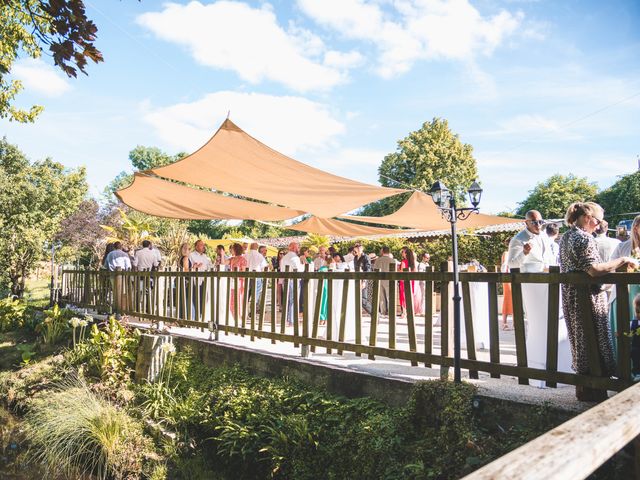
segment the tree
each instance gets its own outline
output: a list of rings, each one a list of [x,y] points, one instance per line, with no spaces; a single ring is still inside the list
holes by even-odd
[[[427,193],[435,181],[440,179],[455,195],[462,205],[466,196],[466,190],[478,176],[476,161],[472,155],[472,146],[461,142],[457,134],[451,133],[447,120],[435,118],[430,122],[425,122],[419,130],[412,132],[398,143],[397,151],[386,155],[378,170],[380,183],[384,186],[402,188],[410,187]],[[381,200],[365,207],[359,214],[376,216],[385,215],[397,210],[408,198],[410,193]]]
[[[1,279],[4,287],[10,285],[11,293],[20,296],[24,290],[25,279],[42,255],[45,243],[53,241],[62,221],[76,211],[88,189],[84,167],[69,171],[61,164],[48,159],[42,161],[31,163],[18,148],[3,139],[0,143],[0,270],[5,277]]]
[[[593,200],[598,192],[598,189],[595,183],[588,182],[587,178],[581,177],[577,177],[572,174],[566,176],[559,174],[555,174],[543,182],[538,183],[529,193],[527,198],[518,204],[517,214],[522,217],[528,210],[538,210],[544,218],[563,218],[569,205],[574,202],[581,201]]]
[[[616,222],[625,214],[634,215],[640,211],[640,170],[631,174],[620,176],[618,180],[608,188],[599,193],[596,197],[596,201],[604,208],[606,217],[611,223]]]
[[[138,145],[129,153],[129,159],[134,168],[139,171],[143,171],[167,165],[175,162],[189,155],[183,151],[175,155],[170,155],[163,152],[158,147],[146,147]]]
[[[41,56],[43,47],[48,47],[54,62],[68,77],[76,77],[79,71],[86,74],[87,59],[97,63],[103,61],[102,55],[95,45],[97,27],[86,15],[83,0],[1,0],[0,5],[0,98],[0,118],[6,118],[20,122],[33,122],[43,107],[33,106],[28,111],[13,107],[13,99],[23,88],[20,80],[8,80],[7,76],[10,72],[14,62],[23,54],[37,59]]]

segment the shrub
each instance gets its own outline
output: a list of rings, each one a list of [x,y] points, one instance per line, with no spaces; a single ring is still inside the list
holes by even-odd
[[[123,325],[112,316],[99,328],[97,324],[93,323],[90,331],[88,341],[80,343],[72,350],[67,353],[67,358],[72,365],[79,365],[86,364],[88,368],[88,374],[101,379],[109,387],[118,387],[128,382],[135,364],[140,335],[138,330],[129,328]]]
[[[24,301],[10,297],[8,297],[0,300],[0,332],[4,332],[23,327],[25,325],[27,305]]]
[[[145,470],[155,457],[152,443],[143,433],[142,426],[124,412],[92,393],[84,383],[78,380],[73,380],[59,385],[59,390],[48,393],[47,397],[35,402],[25,417],[25,432],[27,440],[31,443],[36,460],[44,464],[53,475],[60,473],[74,479],[89,474],[102,478],[129,479],[140,478]]]
[[[56,303],[52,309],[44,311],[45,318],[41,323],[36,326],[36,332],[40,333],[42,342],[46,345],[54,345],[60,342],[69,330],[68,321],[76,314],[73,310],[61,308]]]

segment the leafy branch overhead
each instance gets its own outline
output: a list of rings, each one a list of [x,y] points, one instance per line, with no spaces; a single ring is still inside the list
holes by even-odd
[[[98,63],[103,61],[103,56],[95,45],[98,28],[86,15],[85,6],[83,0],[0,0],[0,73],[0,118],[6,118],[20,122],[33,122],[43,107],[33,105],[28,111],[13,106],[14,98],[23,89],[21,81],[7,79],[5,74],[9,74],[15,61],[25,54],[35,59],[40,57],[44,47],[48,49],[55,65],[70,77],[77,77],[78,71],[86,74],[88,60]]]

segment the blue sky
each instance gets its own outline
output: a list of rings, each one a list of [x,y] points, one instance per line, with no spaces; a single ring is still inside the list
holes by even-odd
[[[156,146],[170,153],[195,150],[207,140],[231,110],[231,119],[253,136],[298,160],[355,179],[377,184],[377,168],[385,154],[396,150],[396,142],[434,117],[444,117],[463,142],[473,145],[485,194],[480,208],[488,214],[514,208],[534,185],[555,173],[582,175],[604,187],[637,168],[640,151],[640,1],[528,0],[312,0],[253,2],[217,1],[179,2],[87,0],[87,12],[99,28],[97,44],[106,62],[88,67],[89,75],[69,80],[51,66],[50,58],[19,60],[12,73],[27,86],[17,101],[20,105],[43,104],[46,110],[33,126],[0,121],[0,131],[33,159],[49,156],[69,166],[86,165],[94,196],[120,171],[130,169],[127,153],[137,145]]]

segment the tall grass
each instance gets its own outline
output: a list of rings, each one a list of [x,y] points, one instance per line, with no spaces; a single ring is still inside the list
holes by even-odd
[[[135,478],[141,475],[145,460],[153,450],[150,440],[143,435],[140,424],[113,405],[92,393],[83,381],[76,379],[61,383],[57,390],[47,397],[35,402],[25,419],[26,437],[31,444],[35,460],[46,466],[52,475],[61,474],[70,478],[80,478],[88,476],[95,476],[101,479],[110,478]]]

